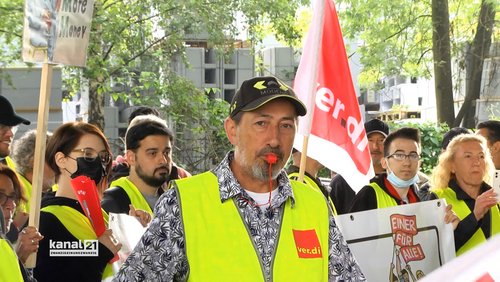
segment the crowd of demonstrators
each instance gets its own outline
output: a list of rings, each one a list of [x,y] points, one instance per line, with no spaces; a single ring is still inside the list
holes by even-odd
[[[460,255],[485,241],[494,235],[500,233],[500,212],[496,194],[487,183],[491,177],[494,166],[488,149],[486,140],[481,136],[474,134],[462,134],[452,139],[447,148],[440,156],[438,163],[432,174],[432,189],[440,198],[444,198],[453,207],[453,211],[458,215],[460,222],[454,232],[456,254]]]
[[[126,149],[125,159],[130,167],[130,175],[121,177],[110,184],[110,188],[105,191],[102,202],[102,206],[106,211],[116,213],[131,213],[135,215],[136,208],[147,212],[140,222],[145,226],[150,221],[153,215],[153,210],[156,203],[163,192],[162,185],[171,180],[172,160],[172,148],[174,141],[174,136],[172,132],[168,127],[165,121],[154,115],[141,115],[133,119],[128,128],[125,135]],[[179,179],[178,175],[173,179]]]
[[[111,230],[107,230],[98,238],[78,199],[71,185],[71,180],[75,177],[81,175],[87,176],[95,182],[98,190],[104,190],[107,185],[106,177],[111,167],[111,155],[110,148],[105,136],[96,126],[82,122],[72,122],[64,124],[57,128],[47,144],[46,155],[46,162],[55,173],[58,189],[54,196],[50,195],[42,199],[40,217],[40,232],[44,237],[40,242],[34,276],[39,281],[99,281],[110,273],[108,263],[120,249],[121,245],[114,239]],[[85,240],[98,240],[98,256],[51,256],[50,251],[53,246],[70,242],[77,245]]]
[[[488,121],[482,122],[477,125],[477,132],[481,135],[486,138],[488,147],[496,170],[500,170],[500,121],[496,120],[490,120]]]
[[[234,147],[216,168],[212,170],[192,177],[171,182],[172,188],[163,195],[156,207],[155,216],[150,226],[115,278],[118,281],[172,281],[199,280],[214,281],[222,277],[244,281],[272,280],[287,281],[365,280],[363,274],[336,225],[333,217],[322,194],[301,183],[289,179],[283,169],[290,155],[297,124],[297,117],[305,114],[306,110],[291,89],[274,77],[257,77],[245,81],[235,95],[230,107],[230,114],[223,124],[229,140]],[[293,237],[293,230],[302,230],[312,237],[314,248],[320,249],[315,260],[301,260],[298,256]]]
[[[500,121],[479,122],[476,135],[466,128],[453,128],[444,135],[439,161],[432,174],[432,182],[422,185],[419,169],[422,150],[419,129],[402,128],[389,134],[389,125],[377,119],[364,123],[376,176],[357,195],[339,174],[330,183],[331,191],[322,185],[317,176],[322,165],[310,157],[306,158],[304,183],[296,182],[300,163],[300,152],[295,152],[287,174],[284,168],[291,154],[298,118],[307,111],[290,88],[274,77],[255,77],[244,82],[234,97],[224,127],[232,148],[216,168],[193,177],[172,162],[173,134],[155,108],[139,107],[131,114],[125,138],[126,152],[122,162],[112,170],[111,153],[105,136],[97,127],[83,122],[72,122],[61,125],[48,140],[42,186],[45,193],[57,182],[58,192],[44,194],[40,216],[40,231],[26,224],[29,212],[36,135],[36,131],[28,131],[11,145],[17,125],[30,122],[18,115],[8,100],[0,94],[0,258],[0,281],[98,281],[112,275],[109,262],[122,247],[109,229],[98,238],[71,186],[71,180],[78,175],[86,175],[96,183],[103,208],[108,212],[131,214],[149,227],[136,248],[115,277],[115,281],[183,281],[190,279],[216,280],[220,277],[235,277],[250,281],[259,280],[364,281],[364,276],[335,222],[334,215],[412,203],[440,198],[447,199],[445,222],[453,224],[457,256],[461,255],[500,232],[500,207],[489,183],[492,171],[500,167]],[[85,240],[99,240],[98,257],[56,257],[49,254],[52,242],[79,242]],[[297,229],[309,237],[313,236],[318,255],[312,263],[304,263],[295,246]],[[35,253],[38,258],[35,269],[26,269],[24,265],[29,255]]]
[[[310,186],[315,190],[320,192],[324,195],[327,200],[334,215],[338,214],[334,205],[330,198],[329,192],[318,177],[319,172],[324,166],[319,162],[311,157],[307,156],[303,180],[304,183]],[[292,164],[288,166],[287,171],[289,178],[297,181],[299,177],[299,173],[302,153],[293,147],[292,152]]]
[[[364,127],[366,132],[373,167],[375,175],[379,175],[385,172],[385,168],[382,166],[381,161],[384,155],[384,141],[389,133],[389,125],[378,119],[373,119],[364,123]],[[330,182],[330,196],[336,209],[339,214],[344,214],[349,212],[351,205],[356,193],[355,192],[341,175],[337,174]],[[374,178],[369,181],[372,182]]]

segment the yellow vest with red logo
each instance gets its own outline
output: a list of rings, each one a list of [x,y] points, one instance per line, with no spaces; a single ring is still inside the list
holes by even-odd
[[[11,282],[22,282],[23,279],[19,263],[17,256],[9,243],[4,239],[0,239],[0,281]]]
[[[459,218],[461,220],[468,216],[472,212],[464,201],[458,199],[454,190],[449,187],[445,189],[438,189],[434,191],[438,197],[446,199],[447,203],[452,205],[452,208]],[[478,228],[472,236],[460,249],[456,251],[456,255],[458,256],[472,249],[477,246],[486,241],[486,237],[483,232],[481,228]],[[496,205],[490,208],[490,215],[491,237],[496,234],[500,233],[500,211],[498,205]]]
[[[74,237],[81,241],[88,240],[96,240],[98,239],[96,234],[89,219],[84,215],[78,211],[72,208],[67,206],[57,205],[51,205],[43,208],[40,210],[42,211],[50,213],[54,215]],[[113,275],[112,265],[108,263],[104,271],[103,276],[103,280]],[[105,225],[108,226],[108,215],[103,209],[102,212],[105,223]]]
[[[185,243],[187,258],[190,266],[188,281],[218,281],[222,280],[247,281],[328,281],[329,213],[323,194],[315,191],[302,183],[291,181],[296,204],[291,207],[291,199],[286,200],[282,214],[281,226],[271,264],[271,277],[266,277],[262,261],[248,228],[243,221],[234,199],[229,199],[222,203],[217,178],[213,173],[207,172],[193,177],[174,181],[174,186],[179,196],[181,211],[185,234]]]
[[[135,209],[141,209],[148,212],[152,216],[154,215],[153,211],[144,197],[135,185],[126,177],[121,177],[111,183],[110,187],[121,187],[126,193]]]

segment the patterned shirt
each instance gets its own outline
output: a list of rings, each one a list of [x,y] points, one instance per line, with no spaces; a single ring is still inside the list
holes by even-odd
[[[155,208],[155,217],[147,230],[134,250],[121,268],[114,281],[187,281],[189,269],[184,242],[184,229],[181,216],[178,196],[175,189],[171,189],[163,194]],[[284,204],[288,198],[291,198],[292,208],[295,201],[291,185],[284,169],[278,177],[278,195],[272,199],[271,206],[262,211],[242,188],[232,172],[229,165],[234,157],[234,152],[229,152],[224,159],[212,172],[217,176],[220,192],[221,202],[235,197],[237,207],[244,218],[244,222],[248,229],[263,263],[266,281],[271,281],[271,269],[276,240],[279,234],[280,219],[284,209]],[[329,281],[366,281],[363,274],[338,228],[332,215],[329,214],[329,259],[328,263],[329,275]]]

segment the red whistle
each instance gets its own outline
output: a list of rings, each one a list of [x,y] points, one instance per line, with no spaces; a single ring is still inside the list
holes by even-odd
[[[266,157],[266,161],[270,164],[274,164],[276,163],[278,159],[277,155],[272,153],[267,153],[265,157]]]

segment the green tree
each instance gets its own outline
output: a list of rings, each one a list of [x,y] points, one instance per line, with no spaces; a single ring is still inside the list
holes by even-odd
[[[400,75],[429,78],[433,72],[431,67],[434,66],[437,108],[439,122],[445,122],[451,126],[459,124],[465,115],[464,125],[470,126],[474,113],[473,102],[479,95],[482,72],[482,63],[487,55],[494,27],[495,11],[498,6],[498,1],[490,0],[475,1],[461,0],[430,0],[425,1],[393,0],[389,1],[381,0],[339,0],[341,24],[343,28],[344,35],[351,39],[362,40],[359,50],[364,68],[360,76],[360,87],[371,89],[381,87],[377,82],[384,76]],[[467,65],[468,81],[464,105],[456,118],[453,109],[453,90],[451,83],[457,88],[459,80],[453,77],[450,68],[451,60],[464,61],[464,51],[468,45],[471,46],[471,60],[477,60]]]

